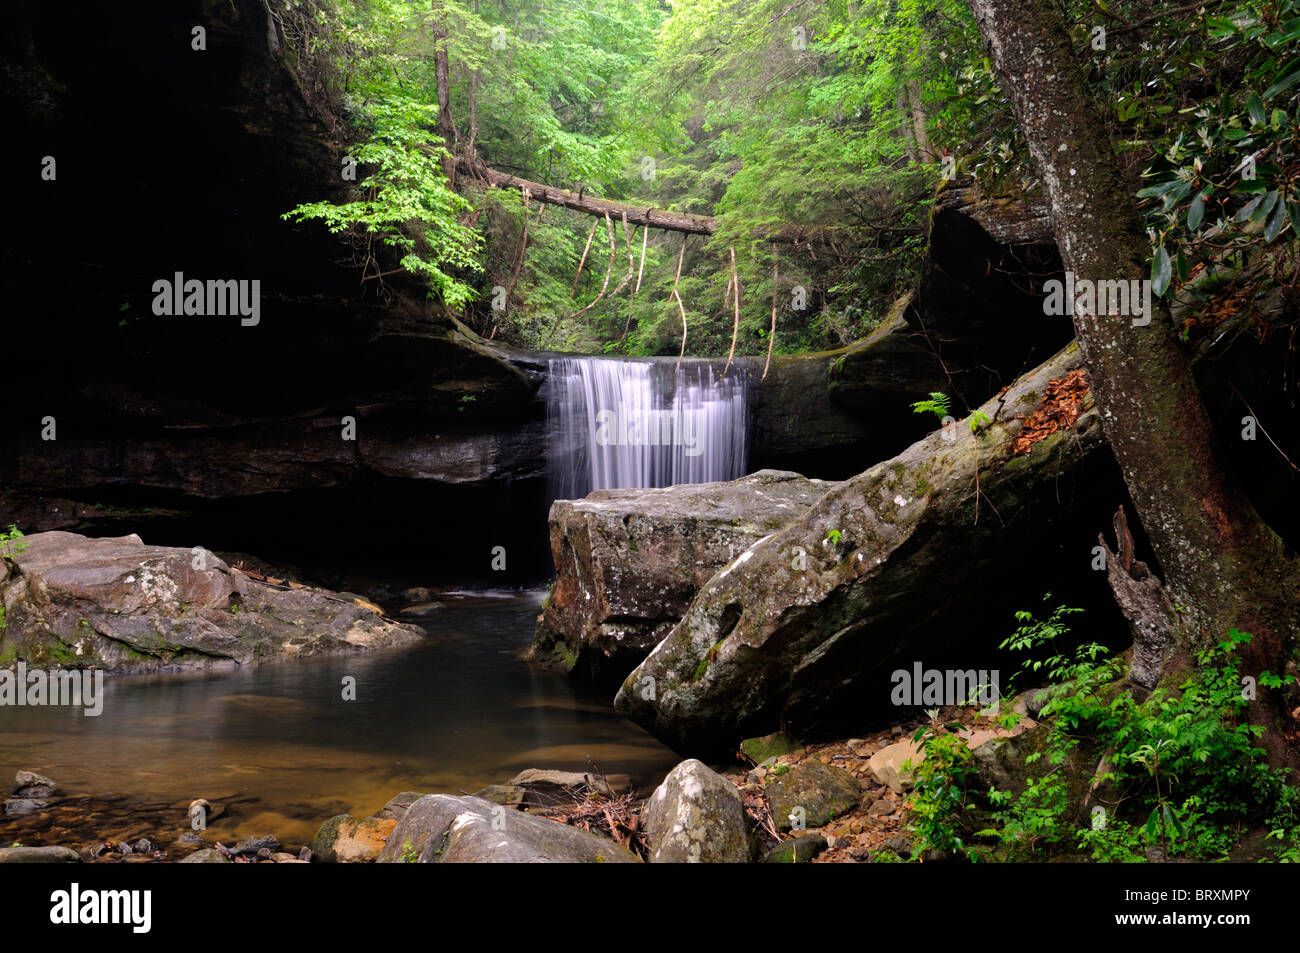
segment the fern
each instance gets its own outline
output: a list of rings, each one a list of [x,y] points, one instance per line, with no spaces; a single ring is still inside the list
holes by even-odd
[[[950,399],[946,394],[939,392],[931,392],[928,399],[916,402],[911,405],[913,412],[919,414],[932,413],[942,422],[944,418],[950,416]]]

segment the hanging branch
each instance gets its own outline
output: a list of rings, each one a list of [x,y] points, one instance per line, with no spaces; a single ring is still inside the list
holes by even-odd
[[[529,229],[529,190],[525,189],[522,193],[523,201],[522,229],[521,242],[518,254],[506,292],[505,298],[507,303],[517,284],[524,261]]]
[[[733,335],[728,360],[721,377],[725,377],[734,357],[735,347],[737,342],[740,314],[739,295],[739,287],[735,261],[734,247],[729,249],[731,262],[732,282],[735,293],[733,299],[734,312]]]
[[[629,284],[635,271],[635,260],[630,240],[630,232],[626,212],[624,212],[622,218],[622,224],[627,252],[629,267],[627,274],[614,291],[614,296],[618,295],[625,286]],[[625,340],[629,331],[632,314],[632,305],[630,300],[628,313],[623,334],[620,340]],[[634,293],[632,299],[634,300]]]
[[[610,242],[610,255],[605,278],[600,292],[595,299],[582,309],[570,316],[575,318],[585,313],[604,297],[609,281],[616,252],[616,243],[613,224],[606,212],[605,218]],[[547,337],[548,344],[564,316],[562,311],[557,317]]]
[[[777,305],[778,261],[774,255],[774,261],[772,285],[772,304],[771,325],[769,333],[769,347],[762,377],[765,381],[772,356],[776,329]]]
[[[677,289],[683,264],[686,247],[689,236],[684,234],[675,276],[672,288],[670,293],[672,297],[676,298],[682,318],[683,330],[681,349],[675,371],[679,369],[684,355],[687,337],[687,325],[684,307]]]
[[[600,219],[593,218],[590,232],[576,272],[571,293],[571,299],[576,296],[576,292],[580,276],[598,224]]]
[[[638,292],[641,286],[645,262],[647,245],[648,231],[648,227],[643,227],[643,238],[640,261],[640,265],[638,271],[636,285],[633,292],[633,299]]]
[[[671,290],[671,295],[677,302],[681,316],[683,327],[682,343],[678,361],[675,367],[675,372],[680,369],[680,365],[684,356],[685,347],[687,338],[687,324],[686,315],[682,301],[678,292],[675,287]]]

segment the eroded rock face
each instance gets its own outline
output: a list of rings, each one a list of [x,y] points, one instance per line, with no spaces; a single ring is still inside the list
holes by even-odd
[[[647,801],[641,815],[652,862],[701,863],[746,863],[752,860],[753,846],[741,797],[735,786],[697,760],[691,759],[677,765]]]
[[[993,580],[1002,565],[1047,539],[1074,513],[1062,500],[1062,476],[1105,452],[1098,418],[1087,397],[1074,426],[1055,432],[1018,456],[1011,445],[1023,418],[1039,408],[1048,381],[1063,378],[1079,364],[1073,344],[981,409],[991,423],[977,435],[964,425],[936,433],[829,492],[789,526],[754,543],[705,584],[682,620],[623,683],[615,707],[681,752],[730,751],[741,738],[782,722],[795,732],[824,720],[838,706],[889,702],[888,669],[959,644],[968,624],[985,608],[981,583]]]
[[[374,607],[315,588],[279,589],[246,576],[206,550],[146,546],[138,536],[94,539],[60,531],[26,536],[27,548],[15,558],[18,571],[0,585],[6,624],[0,632],[0,658],[48,666],[95,668],[121,673],[200,668],[222,663],[245,664],[268,658],[358,651],[413,643],[422,638],[422,630],[388,621]]]
[[[571,826],[501,806],[476,797],[434,794],[425,796],[410,806],[389,838],[377,861],[381,863],[407,862],[514,863],[638,863],[639,858],[606,838]]]
[[[578,501],[556,501],[550,512],[551,547],[557,573],[556,584],[539,620],[534,649],[534,658],[599,678],[620,680],[673,628],[705,581],[756,541],[780,529],[806,512],[816,499],[839,484],[811,480],[791,472],[764,470],[733,482],[675,486],[661,489],[599,490]]]

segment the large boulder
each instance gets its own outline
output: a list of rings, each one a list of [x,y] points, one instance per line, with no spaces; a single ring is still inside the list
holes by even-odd
[[[742,800],[735,786],[700,762],[692,759],[684,761],[674,768],[645,804],[641,817],[652,862],[723,863],[747,863],[753,859],[753,845]]]
[[[704,582],[753,544],[799,518],[818,498],[838,484],[811,480],[794,473],[764,470],[736,481],[646,489],[599,490],[578,501],[556,501],[550,512],[551,547],[558,576],[539,621],[534,648],[534,658],[599,678],[621,679],[674,627]]]
[[[615,707],[680,752],[729,752],[740,739],[781,723],[797,734],[874,706],[888,712],[891,701],[890,669],[909,668],[916,659],[951,660],[964,653],[993,653],[1017,604],[1042,583],[1020,554],[1065,542],[1071,519],[1095,528],[1123,489],[1113,477],[1113,460],[1105,450],[1099,420],[1080,376],[1077,346],[1071,345],[981,408],[989,423],[975,431],[964,423],[941,430],[829,492],[787,527],[756,542],[706,583],[680,622],[624,682]],[[1015,593],[998,593],[995,581],[1007,564],[1016,566]],[[1089,552],[1076,524],[1068,551],[1085,567]],[[1081,495],[1092,507],[1064,502]]]
[[[283,589],[245,575],[206,550],[145,545],[138,536],[96,539],[57,531],[25,537],[26,549],[14,559],[18,571],[0,585],[5,624],[0,630],[0,658],[50,666],[97,668],[120,673],[198,668],[220,663],[250,663],[266,658],[357,651],[413,643],[422,638],[422,630],[387,620],[374,605],[309,587]]]
[[[410,806],[396,827],[379,856],[379,863],[419,862],[506,863],[637,863],[639,858],[607,838],[558,822],[518,811],[475,797],[434,794],[425,796]]]

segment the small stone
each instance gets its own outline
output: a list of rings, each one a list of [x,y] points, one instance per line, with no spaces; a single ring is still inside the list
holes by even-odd
[[[897,809],[898,805],[894,798],[890,796],[886,796],[876,800],[868,807],[867,811],[868,815],[883,816],[894,813]]]
[[[31,771],[20,770],[16,773],[10,794],[16,797],[36,799],[51,798],[63,793],[55,782],[49,778]]]
[[[816,855],[829,846],[830,839],[814,832],[801,836],[788,839],[775,846],[763,859],[762,863],[809,863]]]
[[[152,853],[155,849],[154,845],[146,838],[139,838],[133,846],[134,851],[141,853]]]
[[[873,755],[868,766],[877,782],[887,786],[896,794],[902,794],[913,786],[912,772],[904,770],[903,765],[909,761],[915,765],[923,761],[925,756],[923,748],[918,744],[909,740],[892,744]]]
[[[230,863],[230,859],[220,851],[212,848],[197,851],[182,859],[179,863]]]
[[[235,847],[231,849],[231,853],[238,854],[258,854],[262,849],[278,850],[281,846],[278,840],[272,835],[251,836],[239,842]]]

